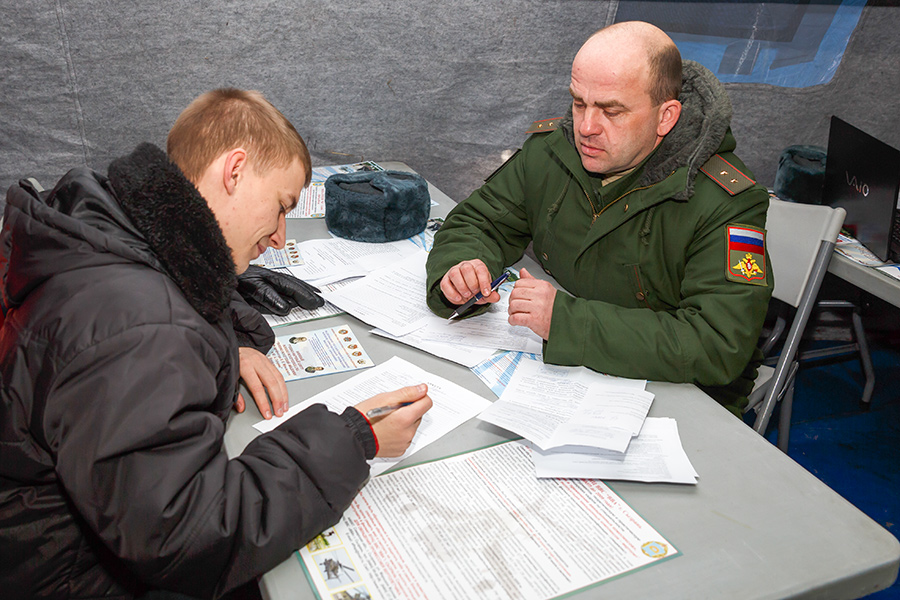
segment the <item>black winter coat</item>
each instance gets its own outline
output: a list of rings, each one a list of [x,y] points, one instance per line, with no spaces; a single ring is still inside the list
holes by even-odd
[[[215,597],[278,564],[315,535],[338,520],[366,478],[375,443],[371,430],[355,408],[337,416],[319,404],[252,442],[241,455],[229,460],[223,446],[224,425],[239,388],[238,336],[266,352],[273,339],[271,328],[235,294],[234,264],[219,227],[202,197],[157,147],[142,144],[133,154],[110,164],[109,179],[83,168],[69,172],[44,201],[24,183],[10,188],[0,244],[3,320],[0,330],[0,595],[4,598],[130,598],[148,588],[164,588],[199,597]]]

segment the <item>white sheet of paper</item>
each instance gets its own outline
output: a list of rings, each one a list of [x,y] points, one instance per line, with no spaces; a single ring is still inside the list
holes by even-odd
[[[324,305],[316,309],[311,310],[307,310],[300,307],[294,307],[287,315],[283,316],[268,314],[263,315],[267,323],[273,328],[301,322],[316,320],[344,313],[341,309],[326,301]],[[317,287],[323,291],[332,291],[349,284],[355,279],[349,278],[333,283],[325,284]],[[278,268],[272,270],[285,272],[291,274],[289,269]]]
[[[494,355],[471,368],[472,372],[498,397],[501,396],[521,360],[542,360],[542,356],[538,354],[515,352],[502,352]]]
[[[421,329],[412,332],[403,336],[394,336],[383,330],[376,328],[370,331],[377,335],[403,343],[428,353],[461,365],[471,368],[484,361],[494,354],[494,350],[490,348],[478,348],[450,343],[442,343],[424,339],[420,334]]]
[[[481,450],[397,471],[372,480],[360,492],[339,523],[301,549],[299,555],[307,575],[319,598],[365,597],[374,600],[418,599],[443,600],[496,599],[541,600],[564,597],[576,590],[679,555],[679,551],[603,482],[594,480],[552,480],[535,478],[527,447],[511,441]],[[606,597],[601,586],[585,595],[592,597]]]
[[[362,321],[396,336],[403,336],[423,326],[432,315],[425,302],[425,263],[428,253],[412,245],[415,251],[413,255],[379,269],[343,288],[330,293],[323,293],[324,298]]]
[[[542,339],[527,327],[510,325],[508,321],[509,290],[501,295],[501,300],[494,304],[484,313],[470,318],[450,320],[433,315],[426,322],[423,328],[416,333],[422,338],[436,343],[457,344],[467,346],[540,354],[542,350]]]
[[[584,447],[574,448],[563,447],[545,451],[532,448],[536,476],[540,478],[593,478],[597,479],[696,484],[698,476],[683,449],[674,419],[648,417],[639,435],[631,440],[627,452],[621,453]]]
[[[385,243],[372,243],[358,242],[341,238],[307,240],[297,245],[305,263],[291,268],[291,272],[297,277],[314,284],[325,281],[336,281],[350,277],[363,275],[422,251],[416,245],[407,240]]]
[[[303,402],[291,407],[283,416],[261,421],[253,426],[261,432],[270,431],[314,403],[324,403],[330,410],[340,413],[348,406],[352,406],[379,393],[396,390],[402,387],[424,383],[428,384],[428,394],[433,402],[433,408],[424,415],[412,443],[403,456],[395,458],[376,458],[369,462],[372,476],[382,473],[421,448],[441,437],[472,417],[489,405],[489,401],[448,380],[427,372],[417,366],[398,357],[393,357],[384,363],[367,370]]]
[[[624,452],[631,438],[639,432],[654,396],[644,390],[646,381],[616,378],[597,373],[583,367],[564,367],[544,364],[537,361],[521,361],[500,398],[479,415],[480,419],[509,430],[522,436],[544,449],[576,443],[582,445]]]

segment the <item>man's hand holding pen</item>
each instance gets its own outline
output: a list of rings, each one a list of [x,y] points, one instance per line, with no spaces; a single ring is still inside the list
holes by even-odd
[[[440,287],[443,294],[453,304],[462,305],[480,293],[483,297],[474,304],[495,303],[501,299],[498,292],[491,289],[493,279],[486,265],[479,258],[459,263],[450,269],[441,280]]]
[[[378,394],[356,405],[355,408],[365,415],[373,412],[373,417],[368,417],[378,444],[377,457],[392,457],[401,456],[409,447],[423,416],[433,405],[431,398],[427,394],[427,384],[421,384],[416,386],[408,386],[395,391]],[[383,413],[379,409],[390,409]]]
[[[509,317],[508,322],[512,325],[526,326],[543,339],[548,340],[553,307],[557,290],[550,282],[533,277],[526,269],[522,269],[520,275],[509,298]],[[470,307],[466,303],[477,304],[494,303],[500,300],[500,295],[492,285],[496,280],[492,281],[490,272],[485,264],[478,258],[461,262],[450,269],[441,280],[440,288],[447,300],[459,306],[455,314],[461,314]],[[482,299],[477,299],[478,294],[482,295]]]

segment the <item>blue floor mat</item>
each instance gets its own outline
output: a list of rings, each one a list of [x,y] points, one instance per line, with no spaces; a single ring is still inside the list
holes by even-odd
[[[789,456],[900,539],[900,415],[900,353],[893,349],[872,347],[872,356],[876,374],[876,383],[870,409],[860,408],[863,378],[858,361],[851,360],[823,366],[802,366],[797,377],[790,434]],[[873,600],[900,600],[900,580],[891,587],[866,597]],[[766,435],[774,444],[777,439],[777,413]]]

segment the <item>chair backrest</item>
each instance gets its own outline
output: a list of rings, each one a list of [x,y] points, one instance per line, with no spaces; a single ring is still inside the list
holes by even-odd
[[[821,241],[834,245],[846,214],[845,209],[819,205],[801,204],[774,199],[770,199],[766,225],[766,244],[775,280],[773,296],[795,308],[799,306],[803,292],[806,288],[820,251]]]
[[[761,406],[756,406],[752,397],[750,405],[758,411],[754,429],[764,435],[775,404],[788,388],[792,377],[792,366],[795,362],[800,342],[834,249],[834,245],[846,214],[845,209],[826,206],[799,204],[770,198],[766,224],[766,244],[775,280],[773,296],[797,309],[789,330],[785,338],[783,347]]]

